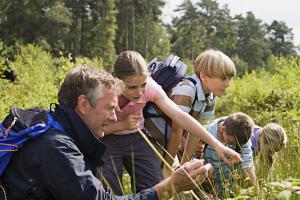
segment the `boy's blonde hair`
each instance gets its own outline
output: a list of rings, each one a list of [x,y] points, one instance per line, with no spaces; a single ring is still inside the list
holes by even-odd
[[[278,150],[282,150],[286,145],[288,140],[286,132],[284,128],[280,125],[276,123],[268,123],[268,124],[264,126],[261,133],[259,137],[262,137],[265,144],[269,145],[273,145],[277,144],[278,145],[280,149]]]
[[[215,77],[224,79],[227,78],[232,78],[236,73],[236,69],[234,64],[232,60],[226,55],[222,52],[217,50],[210,49],[203,52],[199,55],[198,56],[195,61],[195,73],[199,76],[200,72],[204,73],[206,76],[211,77]]]

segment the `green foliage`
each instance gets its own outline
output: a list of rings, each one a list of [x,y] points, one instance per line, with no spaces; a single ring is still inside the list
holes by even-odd
[[[29,107],[35,105],[45,106],[47,102],[53,101],[57,91],[57,86],[53,84],[51,80],[54,75],[51,66],[51,56],[40,49],[32,45],[29,45],[21,48],[20,54],[15,57],[16,61],[10,64],[12,70],[16,73],[17,77],[17,81],[9,84],[5,87],[1,88],[2,93],[1,98],[1,102],[4,102],[4,105],[0,108],[1,117],[12,106]]]
[[[231,58],[235,65],[237,73],[237,76],[240,77],[248,73],[248,69],[249,67],[247,63],[241,59],[240,59],[238,55],[235,55],[231,57]]]
[[[57,94],[59,86],[65,75],[72,67],[79,65],[86,64],[92,66],[103,68],[103,64],[102,60],[92,60],[85,58],[78,58],[76,63],[71,63],[72,57],[62,57],[54,58],[48,53],[33,45],[28,45],[26,46],[21,46],[18,54],[14,55],[14,61],[10,61],[9,64],[11,68],[17,75],[17,80],[14,82],[10,82],[5,79],[0,79],[0,100],[1,104],[0,111],[0,120],[7,114],[9,109],[13,106],[24,108],[27,108],[35,106],[40,106],[48,110],[50,102],[57,102]],[[1,57],[0,67],[4,66],[2,61],[8,58]],[[0,52],[5,51],[6,47],[1,47]]]
[[[185,59],[183,60],[186,65],[188,66],[187,71],[186,73],[190,75],[194,74],[195,73],[194,68],[194,61],[188,60],[189,59]]]

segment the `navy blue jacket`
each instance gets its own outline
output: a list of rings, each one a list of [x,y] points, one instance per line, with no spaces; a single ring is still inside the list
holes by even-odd
[[[48,200],[57,199],[61,200],[65,199],[80,200],[117,199],[158,199],[155,190],[152,188],[145,190],[133,196],[119,197],[113,197],[111,193],[105,190],[99,180],[96,176],[97,168],[103,164],[101,158],[106,148],[102,142],[94,136],[85,124],[72,109],[66,108],[58,107],[53,114],[54,118],[63,126],[64,132],[55,129],[51,129],[41,136],[24,144],[14,155],[9,165],[2,176],[2,184],[8,194],[8,200],[27,200],[31,199]]]

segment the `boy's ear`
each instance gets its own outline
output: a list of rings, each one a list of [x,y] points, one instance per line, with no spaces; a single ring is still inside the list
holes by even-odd
[[[209,77],[206,75],[202,72],[200,72],[199,75],[201,81],[204,81]]]
[[[226,131],[224,130],[226,130],[224,124],[222,123],[220,127],[223,134],[224,134],[228,135]]]
[[[78,113],[79,111],[79,113],[84,115],[85,114],[87,113],[88,107],[89,106],[90,106],[89,102],[86,96],[84,95],[80,95],[78,98],[77,102],[77,106],[76,107]]]

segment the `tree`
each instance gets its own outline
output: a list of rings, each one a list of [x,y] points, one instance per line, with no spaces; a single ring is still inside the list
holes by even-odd
[[[69,31],[70,17],[70,13],[67,8],[64,7],[64,3],[60,1],[56,0],[48,1],[45,0],[37,1],[36,0],[30,1],[21,0],[17,1],[7,1],[3,0],[3,5],[5,5],[3,12],[5,16],[5,20],[2,21],[1,25],[0,34],[3,41],[8,45],[14,44],[16,41],[20,40],[26,43],[35,43],[39,44],[48,50],[59,49],[63,51],[65,50],[65,40]]]
[[[186,0],[178,7],[177,12],[182,12],[182,16],[174,19],[173,22],[175,31],[173,31],[174,44],[173,49],[178,54],[188,58],[193,61],[199,53],[205,49],[209,48],[213,48],[232,54],[236,44],[237,40],[237,28],[230,14],[229,10],[226,5],[222,8],[220,8],[218,2],[211,0],[204,0],[197,2],[195,6],[192,1]]]
[[[161,26],[161,21],[159,18],[161,12],[160,8],[164,5],[164,1],[160,0],[155,0],[151,1],[143,0],[138,1],[134,0],[118,0],[117,3],[118,12],[117,19],[117,24],[118,28],[115,43],[117,53],[130,49],[131,50],[135,50],[139,52],[147,59],[155,57],[159,55],[167,55],[170,50],[170,46],[169,39],[164,27]]]
[[[262,26],[261,20],[255,18],[254,14],[252,12],[248,12],[245,18],[239,15],[234,18],[237,20],[238,30],[238,40],[236,49],[236,53],[239,57],[239,58],[248,63],[249,67],[249,72],[263,66],[267,63],[268,59],[271,54],[270,48],[270,44],[265,37],[266,32],[263,25]]]
[[[172,49],[176,54],[189,59],[194,60],[198,53],[204,48],[205,44],[203,38],[205,30],[205,26],[203,25],[201,20],[199,17],[196,6],[189,0],[185,0],[176,10],[176,12],[181,12],[182,16],[175,18],[172,22],[174,27],[173,36],[174,41]]]
[[[115,46],[114,42],[116,37],[116,28],[117,30],[116,22],[116,18],[117,12],[115,4],[115,0],[90,0],[86,3],[88,3],[90,9],[87,22],[86,23],[86,40],[85,44],[88,52],[84,55],[92,58],[96,57],[99,58],[103,58],[105,67],[106,69],[110,69],[114,61],[116,52],[115,51]]]
[[[274,20],[271,24],[272,25],[266,25],[267,27],[267,37],[271,44],[271,49],[272,53],[276,56],[281,56],[296,55],[295,47],[293,43],[293,36],[292,29],[287,26],[285,22],[281,21]]]

